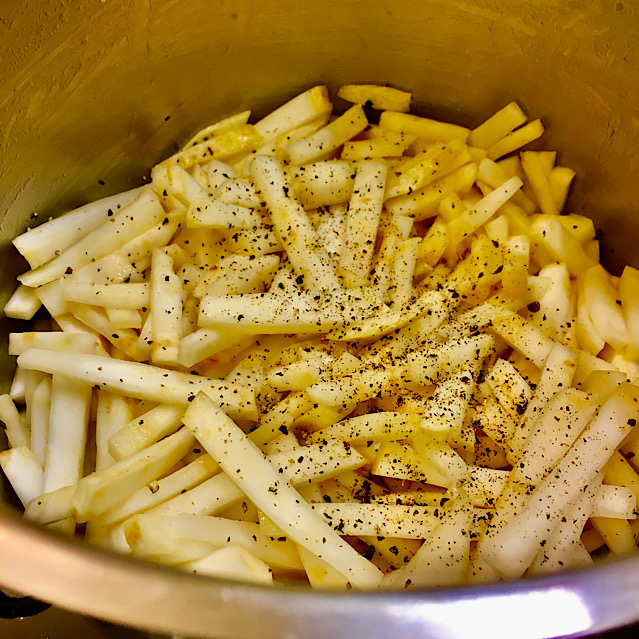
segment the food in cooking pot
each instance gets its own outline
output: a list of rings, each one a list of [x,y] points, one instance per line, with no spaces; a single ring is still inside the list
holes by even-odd
[[[0,461],[29,518],[53,529],[84,535],[90,542],[196,573],[259,582],[307,582],[316,587],[396,588],[431,587],[534,574],[593,563],[593,552],[623,553],[635,548],[639,438],[635,426],[639,411],[639,271],[627,266],[619,279],[603,269],[592,220],[563,210],[574,172],[558,164],[554,151],[519,151],[544,133],[513,101],[474,130],[409,114],[411,94],[382,86],[347,85],[337,95],[351,104],[337,116],[324,86],[310,89],[252,125],[248,110],[209,126],[151,171],[151,184],[86,205],[23,234],[13,242],[31,266],[5,308],[6,315],[29,320],[42,305],[52,319],[38,320],[35,331],[10,334],[9,350],[19,361],[10,394],[0,397],[0,413],[10,444]]]

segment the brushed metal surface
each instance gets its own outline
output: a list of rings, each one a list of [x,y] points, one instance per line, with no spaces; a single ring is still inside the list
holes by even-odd
[[[91,199],[141,183],[152,166],[197,128],[236,110],[255,106],[257,116],[313,84],[325,83],[333,88],[345,82],[387,82],[415,92],[415,112],[474,125],[513,98],[518,100],[531,117],[542,117],[549,130],[540,144],[559,151],[560,161],[579,172],[568,208],[592,216],[603,232],[604,262],[615,271],[623,262],[639,263],[634,244],[639,234],[639,119],[638,6],[633,1],[590,0],[380,0],[271,1],[260,0],[3,0],[0,11],[0,267],[4,276],[0,304],[8,297],[14,276],[26,266],[9,245],[10,239],[28,226]],[[414,594],[319,594],[289,589],[272,591],[214,582],[114,558],[38,531],[17,520],[6,505],[0,513],[0,582],[81,612],[143,627],[202,636],[345,637],[364,632],[370,637],[449,636],[473,609],[469,601],[500,602],[515,611],[517,602],[535,613],[549,587],[574,594],[573,627],[556,627],[565,637],[639,620],[639,559],[632,557],[592,570],[519,583]],[[7,356],[0,356],[0,379],[6,387],[13,364]],[[0,321],[0,352],[10,324]]]

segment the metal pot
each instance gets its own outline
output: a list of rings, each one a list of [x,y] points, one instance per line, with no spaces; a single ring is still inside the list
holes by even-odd
[[[513,98],[549,126],[542,145],[560,151],[562,163],[576,169],[578,176],[568,207],[592,216],[603,232],[604,261],[614,272],[625,262],[637,262],[634,238],[639,237],[639,153],[639,70],[636,42],[639,31],[639,9],[633,1],[514,0],[298,1],[222,0],[3,0],[0,12],[0,126],[2,145],[0,160],[0,266],[5,274],[0,303],[9,297],[14,275],[26,268],[8,242],[36,220],[141,182],[151,166],[200,126],[239,109],[258,106],[257,116],[314,83],[377,82],[415,91],[415,111],[473,126]],[[370,637],[507,637],[575,636],[639,621],[639,556],[623,558],[589,569],[539,579],[421,593],[319,593],[297,588],[265,589],[197,577],[109,555],[21,522],[6,490],[0,513],[0,584],[67,608],[138,627],[202,637]],[[0,363],[5,387],[13,366],[6,356]]]

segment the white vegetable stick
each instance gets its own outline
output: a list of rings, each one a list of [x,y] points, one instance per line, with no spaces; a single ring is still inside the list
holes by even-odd
[[[13,240],[13,244],[27,260],[32,268],[40,266],[77,242],[100,225],[119,210],[128,206],[138,197],[144,187],[140,187],[92,202],[36,227],[19,236]]]
[[[452,487],[457,481],[442,473],[440,469],[425,458],[421,451],[417,452],[413,447],[401,442],[382,442],[372,462],[371,472],[375,475],[398,479],[406,479],[448,488]]]
[[[439,515],[436,508],[419,506],[408,506],[392,504],[363,504],[356,502],[345,502],[343,503],[328,503],[312,504],[313,510],[322,516],[327,524],[342,535],[393,537],[412,539],[424,539],[429,537],[439,522]]]
[[[150,261],[152,252],[156,248],[161,248],[167,245],[178,228],[183,218],[182,214],[174,213],[169,213],[163,219],[146,231],[133,239],[115,252],[103,259],[107,259],[112,256],[113,259],[121,259],[125,260],[134,266],[138,271],[146,269]]]
[[[168,169],[181,168],[187,169],[197,164],[204,163],[214,159],[227,161],[255,150],[262,144],[262,138],[253,125],[249,124],[244,124],[213,137],[206,141],[184,149],[173,155],[162,163],[154,168],[152,174],[154,185],[161,186],[162,182],[156,179],[156,168],[168,165]]]
[[[295,128],[305,125],[330,113],[332,108],[327,88],[323,86],[316,86],[298,95],[270,113],[255,124],[255,128],[262,137],[267,142]]]
[[[141,191],[136,200],[78,241],[73,244],[62,253],[45,264],[20,276],[20,281],[27,286],[40,286],[60,277],[70,268],[74,269],[115,251],[159,222],[164,216],[164,212],[157,197],[148,186]]]
[[[379,582],[382,576],[378,569],[341,540],[329,526],[322,522],[289,484],[282,481],[277,469],[267,461],[261,452],[227,416],[205,395],[199,394],[186,412],[184,422],[243,492],[283,530],[288,537],[323,559],[347,578],[355,587],[375,587]]]
[[[502,138],[487,149],[488,158],[492,160],[496,160],[516,150],[540,137],[545,131],[540,119],[536,119],[520,127]]]
[[[77,485],[71,501],[74,516],[79,523],[85,522],[96,516],[100,515],[125,500],[134,491],[163,475],[180,460],[193,445],[194,440],[188,429],[183,429],[122,461],[117,462],[103,470],[95,472],[83,478]]]
[[[266,458],[281,471],[280,478],[304,486],[315,480],[321,481],[332,476],[336,473],[344,473],[351,469],[360,467],[365,460],[353,449],[346,450],[343,444],[322,447],[312,446],[301,448],[302,454],[291,455],[289,451],[274,453]],[[243,491],[223,472],[207,480],[184,493],[179,494],[154,508],[152,512],[160,514],[173,515],[183,513],[203,515],[218,514],[244,497]]]
[[[461,368],[439,382],[432,398],[427,402],[420,425],[422,431],[440,440],[456,441],[460,439],[462,426],[475,390],[475,371],[469,368]],[[478,364],[474,370],[478,370]]]
[[[182,569],[191,573],[211,576],[220,579],[225,579],[263,584],[272,584],[273,580],[272,571],[266,563],[256,557],[247,550],[238,545],[229,545],[195,561],[185,564]]]
[[[495,340],[490,335],[482,334],[475,337],[452,339],[440,346],[426,349],[409,354],[407,366],[408,374],[413,381],[421,383],[434,383],[441,377],[449,375],[458,368],[470,362],[479,363],[494,351]]]
[[[4,313],[7,317],[26,320],[32,319],[36,312],[38,311],[42,304],[39,297],[35,294],[35,289],[19,284],[18,286],[4,306]]]
[[[227,258],[222,258],[218,263],[215,270],[200,279],[193,292],[196,297],[202,297],[206,295],[226,295],[264,292],[273,279],[280,262],[279,257],[275,255],[265,255],[258,257],[251,255],[234,255]]]
[[[471,145],[481,148],[488,149],[504,137],[511,133],[512,131],[526,122],[527,118],[517,102],[512,101],[470,132],[468,140]]]
[[[149,306],[151,295],[150,285],[146,283],[109,284],[105,285],[91,284],[81,284],[73,282],[65,282],[63,289],[64,299],[75,302],[116,309],[136,309]]]
[[[111,434],[108,438],[108,451],[116,461],[125,459],[174,432],[180,427],[185,410],[184,406],[162,404],[144,413],[139,417],[133,420],[129,419],[121,428]]]
[[[151,316],[152,320],[151,329],[151,359],[154,364],[172,365],[177,363],[179,343],[181,336],[183,301],[183,292],[180,279],[175,275],[173,268],[173,260],[163,251],[156,248],[153,252],[151,271]]]
[[[110,391],[139,399],[145,399],[161,403],[186,404],[201,390],[210,395],[212,399],[234,414],[254,419],[257,415],[253,396],[241,385],[164,369],[136,362],[121,361],[95,355],[67,354],[63,361],[50,351],[39,349],[29,349],[18,357],[18,365],[28,369],[39,370],[50,373],[60,373],[78,381],[88,383]]]
[[[430,588],[464,584],[469,566],[470,541],[472,529],[472,512],[470,507],[454,504],[443,510],[436,526],[410,561],[384,577],[381,584],[382,588]]]
[[[259,207],[261,203],[256,193],[254,186],[248,180],[241,178],[226,178],[217,188],[214,193],[214,198],[223,202],[251,208]]]
[[[517,422],[519,417],[525,410],[532,395],[532,391],[529,384],[510,361],[499,358],[491,368],[486,377],[486,383],[501,405],[512,419]]]
[[[73,283],[82,284],[91,284],[104,285],[124,282],[125,280],[129,281],[137,275],[137,271],[130,261],[116,252],[74,270],[72,275],[67,275],[61,278],[67,284]]]
[[[303,164],[327,158],[335,150],[341,146],[351,138],[365,129],[368,125],[368,121],[361,105],[354,105],[343,114],[315,133],[300,140],[294,141],[286,147],[293,164]]]
[[[29,430],[24,424],[19,412],[9,394],[4,394],[0,396],[0,421],[4,423],[7,437],[10,446],[14,448],[21,446],[30,447],[30,434]]]
[[[228,348],[241,345],[248,346],[253,340],[252,336],[224,330],[206,329],[203,328],[183,337],[180,341],[178,349],[178,363],[187,368],[190,368],[196,364]]]
[[[403,306],[408,304],[413,294],[413,280],[419,246],[421,242],[421,238],[411,238],[405,240],[399,244],[396,251],[393,265],[392,278],[393,282],[391,286],[391,300],[395,306]]]
[[[298,552],[311,587],[316,588],[323,588],[346,589],[348,586],[348,579],[341,574],[327,563],[308,551],[304,547],[298,546]]]
[[[451,239],[451,245],[456,246],[463,240],[473,233],[484,224],[489,221],[502,205],[508,201],[518,190],[523,184],[521,180],[515,177],[509,180],[486,196],[472,208],[466,210],[449,222],[449,228]]]
[[[548,401],[539,413],[523,450],[511,472],[511,480],[535,486],[554,468],[590,421],[598,409],[598,404],[595,398],[575,389],[568,388],[557,393]]]
[[[593,497],[591,510],[588,515],[591,517],[603,517],[621,519],[635,519],[637,514],[636,511],[636,498],[634,490],[628,487],[608,485],[600,485]]]
[[[340,257],[340,268],[350,274],[354,284],[364,280],[368,276],[372,262],[383,201],[388,165],[383,162],[370,160],[361,162],[356,165],[356,174],[353,190],[348,209],[344,243]]]
[[[328,335],[329,339],[346,341],[362,339],[378,338],[400,329],[429,312],[437,319],[448,316],[457,303],[447,294],[437,291],[426,290],[403,307],[389,309],[384,305],[380,305],[381,311],[364,319],[355,320],[347,323],[345,327],[333,329]]]
[[[47,493],[66,486],[77,484],[83,474],[92,388],[90,384],[71,379],[60,372],[53,374],[51,392],[51,409],[49,421],[49,429],[45,462],[43,492]]]
[[[201,326],[218,329],[233,329],[246,333],[321,333],[331,329],[378,313],[380,309],[380,302],[365,289],[346,291],[338,288],[332,290],[250,294],[219,296],[206,295],[201,301],[199,322]]]
[[[236,503],[244,497],[243,493],[225,473],[219,473],[183,493],[178,494],[162,503],[151,508],[148,512],[153,514],[166,515],[190,514],[195,515],[216,515]]]
[[[110,323],[116,331],[124,329],[141,329],[142,325],[142,319],[139,310],[116,308],[106,308],[107,317]]]
[[[36,348],[59,352],[89,353],[96,354],[103,352],[100,340],[94,334],[68,333],[57,331],[34,331],[32,332],[10,333],[8,350],[9,354],[17,356],[29,348]]]
[[[296,197],[305,209],[310,209],[322,206],[327,206],[347,203],[352,197],[355,176],[355,172],[351,164],[343,160],[328,160],[301,166],[294,166],[288,167],[287,173]]]
[[[594,496],[601,484],[603,473],[599,472],[580,497],[571,505],[559,524],[548,538],[543,546],[538,552],[528,571],[532,575],[552,572],[563,568],[593,564],[592,560],[587,552],[575,553],[575,548],[581,547],[585,551],[581,542],[580,537],[592,509],[592,504]]]
[[[27,371],[23,369],[16,367],[12,380],[9,395],[14,402],[20,403],[24,403],[27,392],[28,381],[27,378],[35,373],[31,371]],[[29,388],[29,394],[32,394],[32,390]]]
[[[25,507],[33,499],[42,493],[43,481],[43,471],[40,463],[30,449],[25,446],[20,446],[0,452],[0,466],[19,499]]]
[[[421,422],[421,416],[413,414],[386,412],[379,412],[355,417],[341,421],[327,428],[312,433],[306,440],[308,444],[335,441],[341,441],[358,444],[371,440],[381,441],[406,439],[416,432]]]
[[[140,339],[137,333],[131,329],[119,329],[116,331],[109,321],[107,316],[104,310],[97,307],[82,304],[70,303],[69,310],[77,319],[110,342],[114,346],[123,352],[129,357],[136,360],[144,359],[145,351],[140,348],[139,343]]]
[[[544,363],[540,380],[521,418],[519,425],[511,440],[509,449],[505,451],[509,462],[514,464],[526,446],[526,441],[538,417],[539,412],[555,393],[570,386],[574,375],[579,358],[579,353],[558,343],[554,343]]]
[[[443,144],[437,144],[429,145],[424,152],[418,154],[403,163],[394,171],[389,174],[385,197],[389,199],[411,194],[413,192],[418,191],[467,164],[472,158],[466,145],[460,140],[451,140]]]
[[[177,495],[183,494],[190,489],[213,476],[220,471],[219,465],[207,454],[203,454],[184,467],[131,493],[129,497],[122,502],[93,520],[103,526],[110,526],[126,519],[135,514],[146,511],[167,501]]]
[[[214,123],[200,130],[187,142],[183,145],[182,149],[186,149],[192,146],[208,141],[210,138],[235,129],[247,123],[251,114],[251,110],[246,110],[232,115]]]
[[[483,557],[504,576],[513,577],[520,576],[532,562],[542,543],[557,525],[564,509],[577,498],[605,463],[636,422],[639,403],[639,396],[629,389],[620,391],[611,397],[557,466],[538,487],[521,511],[503,528],[496,533],[491,539],[487,539],[483,549]]]
[[[320,381],[306,388],[306,394],[317,403],[332,406],[353,406],[359,403],[385,393],[393,384],[401,382],[405,375],[405,367],[397,365],[381,370],[363,370],[327,381]]]
[[[327,444],[313,444],[306,446],[299,446],[290,450],[272,454],[267,457],[268,461],[278,467],[283,475],[293,484],[300,484],[312,481],[322,481],[349,470],[354,470],[361,467],[367,463],[367,459],[361,455],[353,448],[340,441],[334,441]]]
[[[25,517],[41,524],[46,524],[62,520],[72,515],[71,501],[76,489],[76,485],[62,487],[49,493],[39,495],[30,501],[25,509]]]
[[[125,533],[134,553],[145,558],[174,563],[182,563],[179,559],[176,561],[174,550],[177,542],[194,542],[198,544],[188,549],[197,555],[192,559],[198,559],[210,553],[212,549],[226,547],[231,544],[238,544],[275,568],[281,568],[287,570],[301,570],[302,566],[295,545],[289,539],[275,539],[261,533],[258,524],[216,517],[191,515],[163,516],[147,513],[134,516],[124,525]]]
[[[473,425],[479,428],[499,446],[503,449],[507,447],[517,426],[516,422],[508,412],[488,389],[488,393],[483,402],[472,407],[472,413]]]
[[[95,421],[96,467],[97,472],[113,465],[117,458],[112,456],[108,447],[108,443],[111,437],[132,420],[132,402],[127,398],[101,389],[98,393],[98,400]]]
[[[539,369],[543,368],[544,363],[554,344],[539,328],[514,312],[502,312],[499,318],[493,319],[490,330],[502,338],[513,348],[532,361]]]
[[[35,289],[35,294],[40,300],[43,306],[53,318],[69,312],[69,305],[63,294],[66,277],[62,277]]]
[[[494,506],[508,479],[509,471],[489,468],[480,466],[468,466],[468,480],[464,484],[464,488],[470,499],[473,506],[477,507],[486,508]]]
[[[31,450],[36,458],[43,469],[44,467],[49,434],[49,424],[51,404],[51,396],[52,382],[50,376],[45,376],[37,385],[32,395],[30,413],[31,439],[30,444]]]
[[[261,225],[262,220],[259,214],[251,208],[218,200],[209,200],[195,200],[191,202],[187,211],[186,221],[189,228],[207,228],[230,229],[250,228]]]
[[[257,188],[267,205],[278,236],[296,273],[304,278],[304,285],[310,289],[330,288],[335,289],[340,288],[339,280],[335,274],[331,258],[322,247],[313,228],[300,203],[292,197],[291,187],[287,180],[282,166],[274,157],[256,156],[250,161],[249,170]]]

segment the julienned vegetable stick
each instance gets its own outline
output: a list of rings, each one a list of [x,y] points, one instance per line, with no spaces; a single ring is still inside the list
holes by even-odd
[[[350,139],[365,129],[368,125],[366,114],[360,105],[354,105],[344,113],[316,132],[308,136],[290,143],[286,148],[293,164],[303,164],[326,158],[333,151],[337,149]]]
[[[371,563],[340,538],[338,534],[320,519],[289,483],[282,481],[281,475],[262,453],[230,419],[205,394],[199,394],[186,412],[184,422],[202,444],[228,475],[254,503],[284,531],[287,536],[324,560],[346,577],[355,586],[361,588],[373,588],[381,582],[382,573]]]
[[[32,332],[9,333],[9,355],[18,355],[30,348],[39,348],[54,351],[99,354],[102,347],[99,338],[93,335],[77,333],[67,333],[60,331],[36,331]]]
[[[212,549],[224,547],[228,544],[238,544],[273,566],[289,570],[303,570],[294,542],[284,538],[274,538],[261,533],[259,524],[216,517],[192,515],[163,516],[147,513],[132,517],[124,526],[126,537],[134,553],[147,558],[173,563],[183,563],[183,561],[175,561],[175,550],[184,542],[196,542],[194,546],[186,546],[187,552],[195,552],[198,558],[210,553]]]
[[[187,335],[180,340],[178,351],[178,363],[185,367],[189,368],[207,358],[212,356],[221,351],[234,346],[238,346],[242,344],[248,346],[253,338],[251,335],[245,335],[229,330],[228,331],[202,328]]]
[[[18,497],[25,507],[33,499],[42,493],[43,479],[43,472],[42,467],[37,459],[30,449],[25,446],[19,446],[0,452],[0,466]]]
[[[125,459],[133,454],[177,430],[181,424],[181,420],[186,408],[182,405],[160,405],[142,414],[136,419],[130,420],[120,429],[108,438],[108,450],[115,460]]]
[[[4,423],[7,438],[11,447],[25,446],[29,448],[30,442],[30,435],[29,431],[23,422],[22,418],[9,394],[4,394],[0,396],[0,421]]]
[[[439,513],[437,508],[411,505],[407,506],[395,504],[364,504],[357,502],[318,503],[312,505],[313,510],[322,516],[329,525],[343,535],[358,535],[389,537],[396,537],[404,539],[426,539],[432,533],[439,522]]]
[[[272,584],[273,580],[272,571],[266,563],[258,558],[247,550],[236,544],[229,544],[228,546],[221,548],[202,558],[185,564],[182,569],[195,574],[213,576],[218,578],[252,582],[263,584]]]
[[[182,330],[183,292],[181,282],[174,272],[172,259],[166,252],[156,248],[152,253],[150,297],[151,301],[151,343],[152,363],[162,365],[168,365],[177,364],[179,344]]]
[[[592,511],[592,504],[603,477],[603,472],[596,475],[587,488],[575,502],[570,506],[559,524],[548,538],[543,547],[538,552],[529,570],[531,574],[539,574],[558,570],[567,565],[575,565],[574,558],[574,550],[576,546],[581,545],[580,537],[588,518]],[[589,553],[581,553],[585,560],[584,565],[593,564]]]
[[[255,129],[263,138],[265,143],[290,130],[307,124],[324,116],[328,116],[332,110],[332,105],[327,88],[323,86],[316,86],[298,95],[266,116],[255,124]]]
[[[213,476],[220,471],[219,465],[207,454],[202,454],[189,464],[170,474],[135,491],[121,503],[104,513],[95,520],[99,525],[110,526],[140,512],[146,511],[153,507],[163,503],[180,494],[185,494],[190,489]]]
[[[280,162],[276,158],[265,156],[256,156],[251,161],[249,170],[255,182],[256,187],[261,193],[270,210],[271,218],[278,236],[285,248],[289,259],[296,273],[303,278],[305,286],[310,289],[325,288],[340,289],[341,285],[335,273],[330,256],[321,245],[306,213],[298,201],[293,198],[292,190]]]
[[[123,461],[114,464],[102,471],[95,472],[83,478],[77,485],[71,503],[76,520],[81,524],[123,502],[132,492],[163,475],[181,459],[193,445],[195,440],[187,429],[182,429],[163,440]]]
[[[306,443],[317,443],[335,441],[343,441],[353,443],[364,443],[370,440],[392,440],[409,438],[419,427],[421,419],[421,415],[389,412],[381,412],[356,417],[338,422],[327,428],[314,432],[307,438]]]
[[[110,453],[108,446],[110,437],[121,430],[131,421],[133,414],[133,400],[101,389],[98,393],[98,399],[95,420],[95,432],[96,454],[95,470],[102,470],[112,465],[117,460]]]
[[[333,329],[328,335],[329,339],[345,341],[360,339],[367,339],[386,335],[405,326],[425,313],[430,312],[435,316],[446,317],[456,305],[450,297],[438,291],[427,290],[416,299],[405,306],[389,310],[381,306],[382,312],[348,323],[343,327]]]
[[[7,317],[26,320],[32,319],[35,314],[42,305],[40,298],[35,294],[35,289],[21,285],[20,283],[4,306],[4,312]]]
[[[13,244],[29,263],[31,268],[35,268],[55,257],[58,251],[62,251],[71,246],[84,236],[99,226],[114,213],[132,203],[139,195],[143,187],[140,187],[89,203],[26,232],[13,240]]]
[[[525,507],[503,528],[485,543],[482,556],[505,577],[520,577],[533,560],[544,540],[552,533],[565,509],[575,501],[635,424],[639,415],[639,389],[627,383],[611,397],[561,461],[532,494]]]
[[[535,391],[526,408],[518,428],[515,431],[506,455],[510,463],[515,464],[524,449],[527,440],[543,407],[557,391],[570,387],[579,359],[579,353],[559,343],[554,343],[545,361],[540,380],[536,387]]]
[[[357,283],[363,283],[368,276],[373,257],[378,228],[383,202],[388,166],[385,162],[368,160],[357,164],[355,181],[347,215],[346,233],[340,259],[340,266]]]
[[[144,188],[134,202],[120,211],[67,249],[60,255],[39,267],[19,276],[20,281],[27,286],[40,286],[58,278],[70,269],[74,269],[89,263],[117,250],[161,221],[166,214],[152,188]]]
[[[367,461],[352,448],[345,448],[341,441],[327,446],[312,446],[301,448],[294,454],[290,451],[275,453],[267,457],[268,461],[277,468],[281,478],[294,484],[304,485],[313,480],[323,480],[343,472],[361,467]],[[173,515],[183,513],[206,515],[219,513],[242,498],[245,494],[226,474],[222,473],[177,496],[154,508],[152,512],[160,514]]]
[[[224,408],[233,414],[256,420],[257,414],[253,395],[242,385],[165,369],[141,363],[113,359],[96,355],[69,353],[62,359],[55,352],[39,349],[28,349],[18,357],[18,367],[50,373],[59,373],[77,381],[94,385],[100,388],[139,399],[145,399],[164,404],[186,404],[191,401],[199,391],[203,391]]]
[[[252,333],[321,333],[331,329],[381,312],[382,306],[373,294],[363,289],[348,292],[341,289],[327,291],[308,291],[217,296],[208,295],[203,298],[200,305],[200,322],[202,326],[218,329],[233,329],[239,332]]]
[[[148,306],[150,301],[150,287],[148,283],[124,283],[100,285],[69,282],[63,287],[63,296],[66,300],[115,309],[137,309]]]
[[[76,484],[82,476],[85,457],[92,387],[84,381],[73,380],[59,372],[52,375],[51,408],[47,446],[45,460],[43,494],[62,487]]]
[[[31,450],[43,468],[46,457],[46,451],[49,433],[52,382],[50,376],[46,375],[37,385],[31,396],[30,407],[31,440],[30,444]]]

